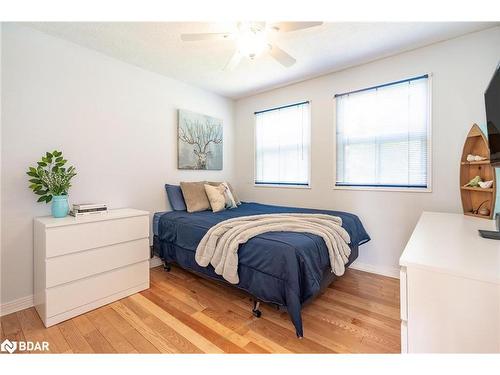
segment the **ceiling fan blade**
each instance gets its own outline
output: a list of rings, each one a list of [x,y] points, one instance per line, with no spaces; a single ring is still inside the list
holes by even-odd
[[[271,45],[270,54],[273,58],[277,60],[279,63],[286,67],[290,67],[296,63],[296,59],[280,48],[275,45]]]
[[[322,22],[280,22],[272,24],[271,28],[277,30],[275,31],[288,32],[309,28],[322,25],[324,23]]]
[[[238,65],[241,60],[242,56],[240,52],[238,51],[236,51],[226,65],[223,70],[226,71],[232,71]]]
[[[230,39],[231,35],[231,33],[190,33],[186,34],[181,34],[181,40],[184,41],[195,41],[216,40],[221,40]]]

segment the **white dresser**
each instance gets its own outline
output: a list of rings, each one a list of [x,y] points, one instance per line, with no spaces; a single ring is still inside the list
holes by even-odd
[[[421,217],[400,259],[401,273],[401,330],[402,352],[413,353],[477,353],[500,352],[500,241],[484,239],[479,236],[477,229],[496,230],[494,221],[466,216],[459,214],[424,212]]]
[[[149,288],[149,212],[132,209],[116,209],[104,214],[75,218],[70,216],[63,218],[42,217],[34,219],[34,305],[46,327],[50,326],[134,293]]]

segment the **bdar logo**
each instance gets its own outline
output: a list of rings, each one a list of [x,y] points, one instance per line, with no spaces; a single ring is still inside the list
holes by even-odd
[[[29,341],[11,341],[7,339],[0,344],[0,352],[7,352],[11,354],[17,350],[19,352],[24,352],[28,351],[32,352],[39,351],[49,351],[49,342],[44,341],[40,342],[36,341],[37,342]]]
[[[4,352],[8,352],[12,354],[16,349],[17,347],[17,342],[11,342],[10,340],[6,339],[0,344],[0,351]]]

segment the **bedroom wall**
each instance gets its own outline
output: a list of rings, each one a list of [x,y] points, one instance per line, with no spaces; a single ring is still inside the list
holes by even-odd
[[[2,77],[1,73],[2,69],[2,32],[3,24],[4,23],[0,22],[0,145],[1,147],[2,135],[2,96]],[[2,267],[2,240],[1,242],[2,236],[2,216],[1,218],[2,207],[1,198],[0,200],[0,274]],[[0,167],[0,196],[1,194],[2,172]],[[2,279],[0,276],[0,295],[1,297],[2,283]],[[1,167],[2,154],[0,148],[0,165]],[[0,300],[0,306],[1,304],[1,298]]]
[[[397,276],[399,257],[422,211],[462,212],[459,191],[459,162],[465,137],[472,123],[485,123],[485,115],[483,94],[500,58],[500,26],[363,65],[238,100],[236,104],[236,126],[235,141],[238,146],[236,157],[236,186],[242,199],[275,204],[342,210],[358,214],[372,238],[371,242],[361,247],[357,267],[366,270]],[[432,119],[433,135],[432,165],[433,184],[431,193],[337,190],[333,189],[335,178],[335,151],[334,94],[419,75],[423,73],[433,73]],[[296,102],[311,100],[312,118],[312,177],[310,189],[257,187],[253,186],[254,170],[254,111]]]
[[[36,196],[29,190],[25,170],[47,150],[61,149],[68,161],[76,167],[78,174],[70,191],[70,199],[74,202],[96,201],[105,202],[112,208],[131,207],[152,211],[168,210],[168,205],[163,185],[184,180],[233,180],[233,101],[169,78],[118,61],[99,53],[39,32],[18,24],[4,24],[2,38],[2,164],[2,235],[1,304],[28,300],[32,294],[33,252],[32,226],[33,216],[50,215],[50,205],[36,203]],[[177,108],[187,109],[224,119],[224,171],[177,171]]]

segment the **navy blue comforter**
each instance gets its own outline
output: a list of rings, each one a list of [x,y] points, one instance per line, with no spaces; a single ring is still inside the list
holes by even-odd
[[[302,324],[300,311],[303,304],[315,296],[335,278],[331,271],[327,248],[322,238],[313,234],[289,232],[270,232],[255,237],[240,246],[238,254],[239,262],[238,272],[240,281],[236,286],[248,292],[259,300],[286,307],[299,337],[303,336]],[[226,219],[243,216],[276,213],[324,213],[341,217],[345,228],[351,237],[349,264],[357,258],[358,246],[370,240],[359,218],[355,215],[343,212],[276,206],[253,203],[243,203],[237,208],[215,213],[208,211],[189,213],[185,211],[174,211],[163,214],[159,220],[158,231],[154,241],[155,252],[164,260],[177,263],[184,268],[215,279],[223,281],[222,277],[216,274],[212,266],[202,267],[195,262],[195,252],[198,244],[209,228]]]

